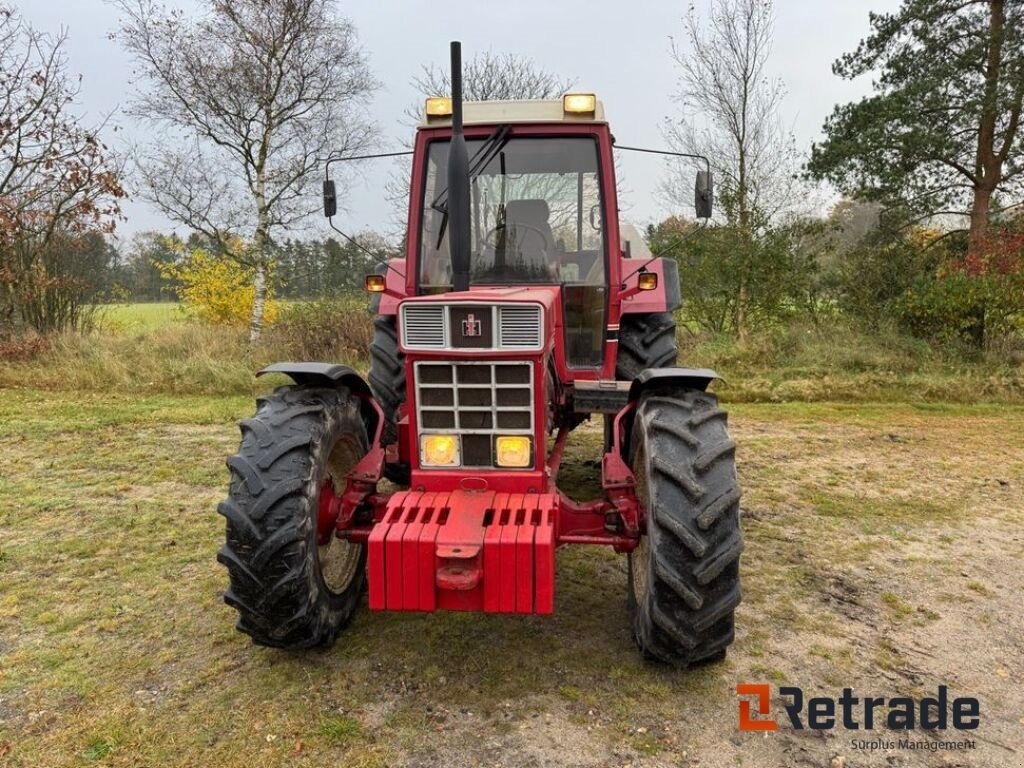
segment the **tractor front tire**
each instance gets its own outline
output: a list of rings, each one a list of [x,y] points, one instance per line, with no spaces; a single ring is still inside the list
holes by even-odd
[[[226,461],[231,473],[229,496],[217,509],[226,519],[226,542],[218,554],[218,561],[227,567],[230,585],[223,599],[241,614],[236,627],[259,645],[292,649],[329,646],[350,620],[361,599],[365,577],[366,547],[334,537],[324,545],[318,544],[318,517],[321,488],[329,481],[339,495],[345,486],[345,475],[368,452],[368,441],[357,398],[343,387],[331,389],[288,386],[259,399],[256,415],[240,423],[242,438],[238,452]]]
[[[385,416],[385,421],[382,439],[386,445],[397,440],[397,412],[400,405],[406,401],[406,390],[404,357],[399,350],[395,316],[377,315],[374,320],[374,338],[370,347],[371,365],[368,377],[371,389]],[[410,467],[408,463],[386,464],[384,474],[389,480],[401,485],[408,485],[410,477]]]
[[[739,560],[743,545],[739,521],[740,490],[735,471],[735,444],[727,435],[727,416],[712,393],[665,386],[641,396],[633,425],[631,441],[632,464],[639,502],[646,511],[646,530],[636,550],[629,555],[629,593],[635,639],[644,656],[679,667],[721,660],[734,637],[734,611],[740,600]]]

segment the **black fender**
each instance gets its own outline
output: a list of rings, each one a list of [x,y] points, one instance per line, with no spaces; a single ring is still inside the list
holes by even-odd
[[[672,383],[686,388],[706,391],[711,382],[722,379],[717,373],[710,369],[701,369],[673,367],[671,368],[652,368],[643,370],[632,382],[629,392],[629,402],[635,402],[646,388],[664,383]]]
[[[316,362],[279,362],[267,366],[256,373],[257,378],[266,374],[277,373],[287,375],[299,386],[334,388],[344,386],[363,400],[361,412],[371,443],[377,430],[379,406],[375,402],[370,387],[359,373],[350,367],[339,364]]]
[[[627,403],[615,418],[623,420],[623,432],[619,447],[623,458],[628,460],[631,455],[630,445],[633,422],[634,408],[644,391],[662,384],[673,384],[689,389],[706,391],[711,382],[722,379],[716,372],[710,369],[672,367],[670,368],[651,368],[643,370],[633,381],[629,390]]]
[[[279,362],[265,367],[256,373],[257,377],[267,374],[276,373],[288,375],[297,385],[325,387],[335,387],[343,385],[356,394],[373,397],[369,386],[358,372],[346,365],[318,362]]]

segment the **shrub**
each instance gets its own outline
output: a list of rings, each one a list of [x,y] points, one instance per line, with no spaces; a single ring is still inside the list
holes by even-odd
[[[196,248],[188,252],[180,262],[164,262],[159,264],[163,277],[177,282],[176,292],[188,312],[199,319],[216,324],[244,328],[249,322],[253,310],[255,269],[242,265],[228,258],[214,256],[204,249]],[[263,318],[265,324],[273,323],[279,314],[278,304],[273,299],[273,291],[269,280]]]
[[[984,250],[948,260],[932,275],[920,276],[903,292],[895,303],[897,314],[903,326],[917,335],[937,339],[966,341],[978,349],[991,347],[993,342],[1024,341],[1024,235],[997,230]]]
[[[26,335],[15,337],[7,337],[0,335],[0,361],[26,361],[34,358],[49,348],[49,339],[43,336],[35,335]]]
[[[24,238],[4,250],[0,257],[0,330],[30,328],[41,334],[71,330],[86,331],[93,326],[95,303],[102,299],[106,286],[102,284],[116,254],[100,232],[91,232],[78,236],[60,235],[44,241],[38,238]]]
[[[948,255],[942,244],[928,247],[938,234],[920,228],[894,240],[888,232],[876,232],[848,251],[837,265],[832,278],[840,309],[872,330],[878,330],[888,321],[901,315],[898,305],[903,295],[924,275],[931,275]]]
[[[690,324],[712,333],[737,332],[769,328],[798,314],[816,310],[821,302],[813,283],[817,255],[812,228],[807,222],[791,221],[779,226],[763,227],[754,235],[745,236],[739,227],[727,225],[699,226],[673,216],[646,231],[651,253],[674,258],[679,266],[683,316]]]
[[[368,313],[365,296],[348,296],[324,298],[313,301],[292,303],[284,307],[277,322],[268,332],[265,341],[266,346],[282,359],[359,363],[366,360],[373,333],[372,316]]]

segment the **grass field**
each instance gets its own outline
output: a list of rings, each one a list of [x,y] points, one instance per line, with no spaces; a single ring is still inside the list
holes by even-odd
[[[187,315],[180,304],[172,302],[155,302],[153,303],[134,303],[106,305],[100,308],[100,322],[105,329],[118,335],[138,335],[171,325],[187,322]]]
[[[224,458],[237,444],[236,420],[252,412],[245,396],[129,395],[6,389],[0,430],[0,766],[431,766],[436,765],[847,766],[1018,765],[1024,755],[1024,448],[1024,407],[1003,406],[781,404],[731,406],[743,497],[745,600],[738,613],[738,637],[725,664],[680,673],[642,662],[632,647],[625,604],[625,559],[600,550],[574,547],[559,552],[556,614],[551,618],[361,613],[333,649],[315,653],[286,653],[253,647],[233,627],[235,614],[220,601],[227,575],[214,561],[224,524],[214,511],[227,486]],[[761,682],[801,684],[809,694],[837,695],[844,686],[876,696],[932,693],[940,683],[983,702],[976,750],[948,755],[919,752],[858,752],[844,732],[746,734],[736,731],[736,683]],[[582,495],[595,489],[600,433],[589,426],[575,436],[563,469],[569,491]]]
[[[366,369],[373,330],[364,295],[323,302],[286,302],[281,321],[267,329],[260,344],[249,346],[246,328],[213,326],[190,319],[176,304],[127,304],[102,307],[98,331],[84,336],[69,334],[52,339],[48,348],[33,359],[0,360],[0,387],[31,386],[42,389],[143,394],[185,394],[250,395],[262,389],[252,373],[267,363],[284,359],[327,360]],[[892,331],[871,333],[837,324],[818,328],[797,324],[755,334],[745,344],[726,337],[695,336],[679,327],[680,365],[714,368],[724,378],[717,390],[731,402],[904,402],[1024,404],[1024,350],[982,353],[933,345]]]

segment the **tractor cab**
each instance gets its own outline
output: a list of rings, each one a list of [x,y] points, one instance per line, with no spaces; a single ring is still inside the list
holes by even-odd
[[[605,330],[609,290],[609,243],[617,243],[617,233],[609,230],[608,222],[615,219],[615,183],[611,155],[611,140],[602,105],[591,94],[574,94],[555,101],[484,102],[464,104],[465,140],[468,158],[469,204],[469,290],[500,286],[550,286],[558,291],[564,320],[562,331],[566,365],[579,369],[601,369],[605,359]],[[417,296],[453,292],[448,172],[451,137],[451,98],[428,99],[415,144],[407,263],[415,265],[408,293]]]

